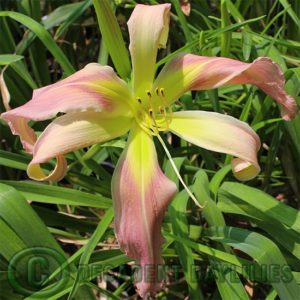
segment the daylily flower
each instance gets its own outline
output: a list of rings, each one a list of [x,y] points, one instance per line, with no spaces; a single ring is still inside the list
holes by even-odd
[[[23,146],[33,157],[27,171],[30,178],[37,180],[60,180],[66,174],[67,164],[63,155],[72,151],[121,136],[129,132],[127,144],[115,169],[112,182],[112,196],[115,209],[115,230],[120,246],[127,255],[140,263],[142,280],[137,283],[137,290],[142,297],[148,292],[160,289],[163,283],[157,279],[156,266],[163,263],[161,255],[162,236],[160,231],[165,210],[176,192],[176,185],[164,175],[159,165],[153,139],[162,132],[169,131],[193,144],[210,150],[233,155],[232,168],[236,177],[241,180],[248,180],[257,175],[260,169],[256,156],[260,146],[260,141],[257,135],[247,124],[227,115],[203,111],[189,111],[171,112],[171,104],[189,90],[204,90],[232,84],[254,84],[277,101],[281,108],[283,118],[289,120],[294,117],[297,111],[293,98],[284,92],[284,79],[279,67],[268,58],[259,58],[250,64],[226,58],[216,57],[205,57],[189,54],[180,54],[169,61],[155,80],[155,65],[158,48],[165,47],[168,35],[170,12],[170,3],[152,6],[136,5],[128,23],[132,64],[132,83],[127,83],[119,78],[110,67],[97,64],[91,64],[67,78],[56,83],[34,91],[32,100],[22,106],[2,114],[1,117],[7,121],[13,133],[20,136]],[[38,138],[28,124],[29,120],[37,121],[54,118],[58,113],[65,113],[51,122]],[[56,157],[57,163],[55,169],[47,176],[39,165]]]

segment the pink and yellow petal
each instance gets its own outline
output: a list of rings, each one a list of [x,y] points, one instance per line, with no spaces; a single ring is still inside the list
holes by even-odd
[[[61,159],[59,159],[62,155],[94,144],[104,142],[125,134],[129,130],[133,120],[129,117],[121,116],[112,118],[103,112],[89,112],[70,113],[55,119],[43,132],[36,142],[33,148],[33,158],[28,168],[28,174],[32,179],[39,180],[49,180],[48,176],[43,176],[39,164],[46,162],[52,158],[56,157],[58,162],[64,165]]]
[[[249,125],[230,116],[212,112],[198,111],[184,111],[180,112],[175,112],[170,126],[170,131],[189,142],[206,149],[218,152],[230,154],[238,158],[232,161],[232,168],[235,176],[240,180],[249,180],[253,178],[259,173],[260,169],[257,159],[257,153],[260,147],[260,142],[259,138]]]
[[[125,115],[129,113],[127,101],[129,101],[131,96],[130,92],[125,82],[118,78],[113,69],[107,66],[102,66],[98,64],[89,64],[86,67],[65,79],[53,84],[33,91],[33,99],[22,106],[1,114],[1,118],[7,121],[13,133],[20,136],[23,145],[26,150],[31,153],[36,139],[34,132],[28,125],[29,120],[38,121],[53,118],[59,113],[65,113],[92,110],[95,111],[105,111],[112,116],[121,115]]]
[[[254,84],[277,101],[280,106],[282,116],[286,121],[294,118],[297,113],[297,105],[294,99],[285,92],[284,87],[285,82],[284,77],[278,65],[268,58],[262,57],[257,59],[251,63],[246,63],[236,60],[220,57],[208,57],[189,54],[181,54],[172,59],[162,70],[154,84],[154,88],[164,88],[168,103],[171,104],[174,100],[178,99],[181,95],[190,90],[203,90],[217,88],[223,85],[236,84]]]
[[[168,36],[170,13],[171,4],[152,5],[154,6],[137,4],[128,22],[128,26],[130,38],[130,44],[129,48],[131,53],[133,72],[133,86],[136,96],[140,94],[144,94],[146,90],[150,90],[151,88],[154,77],[157,52],[158,48],[164,48],[166,44]]]
[[[159,277],[159,268],[163,263],[161,255],[161,248],[163,241],[161,234],[161,225],[165,211],[176,191],[176,185],[164,175],[159,166],[156,152],[152,137],[143,131],[137,126],[131,131],[127,145],[119,161],[113,176],[112,185],[112,193],[115,210],[115,230],[121,248],[130,257],[138,261],[141,267],[138,273],[138,281],[136,284],[139,294],[143,297],[149,292],[153,292],[159,290],[162,286],[162,281]]]

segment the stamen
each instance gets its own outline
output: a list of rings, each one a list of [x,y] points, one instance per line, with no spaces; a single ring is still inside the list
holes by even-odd
[[[134,108],[138,110],[137,111],[136,118],[141,128],[151,135],[157,136],[160,131],[168,130],[172,119],[171,114],[172,110],[168,106],[167,100],[165,97],[165,92],[164,88],[157,87],[153,90],[145,90],[145,92],[148,97],[148,99],[141,98],[136,96],[136,99],[139,104],[143,104],[143,106],[139,108]],[[160,106],[157,105],[160,104]]]
[[[170,124],[172,120],[173,112],[170,106],[168,106],[164,108],[165,113],[166,117],[166,121],[168,125],[167,126],[169,129],[169,124]]]
[[[204,206],[201,205],[197,200],[193,194],[190,190],[186,185],[183,180],[177,168],[175,163],[172,158],[171,155],[168,150],[164,142],[159,134],[158,133],[157,137],[166,153],[167,156],[170,161],[171,164],[178,178],[189,195],[196,205],[202,209]]]
[[[149,119],[147,118],[148,114],[146,115],[141,115],[143,114],[139,115],[138,114],[137,119],[138,123],[141,128],[150,135],[157,135],[154,132],[153,128],[152,127],[151,123],[149,123]]]
[[[146,93],[151,99],[152,95],[150,91],[148,90],[147,89]]]
[[[152,128],[154,133],[156,134],[154,135],[158,135],[159,133],[159,129],[157,128],[159,128],[156,122],[156,116],[153,110],[154,109],[149,109],[149,114],[151,118],[152,124],[151,122],[150,128]]]
[[[169,128],[169,125],[171,121],[171,119],[168,113],[167,112],[165,107],[159,106],[158,108],[160,112],[161,116],[160,114],[161,119],[157,120],[158,125],[159,124],[162,124],[161,128],[165,128],[163,129],[166,130]]]

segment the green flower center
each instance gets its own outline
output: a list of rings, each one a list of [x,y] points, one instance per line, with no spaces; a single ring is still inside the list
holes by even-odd
[[[134,115],[140,127],[148,133],[152,135],[158,135],[160,131],[167,131],[172,120],[172,111],[170,107],[166,105],[165,96],[165,90],[162,88],[156,88],[155,91],[146,90],[144,94],[140,96],[135,97],[134,111]]]

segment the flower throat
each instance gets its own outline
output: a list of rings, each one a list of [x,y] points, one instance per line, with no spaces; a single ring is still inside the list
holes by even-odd
[[[170,107],[166,105],[165,96],[165,90],[162,88],[156,88],[154,91],[146,90],[143,97],[136,97],[135,99],[136,103],[135,108],[135,117],[140,127],[148,133],[148,134],[156,136],[158,135],[160,131],[167,131],[172,120],[172,111]]]

